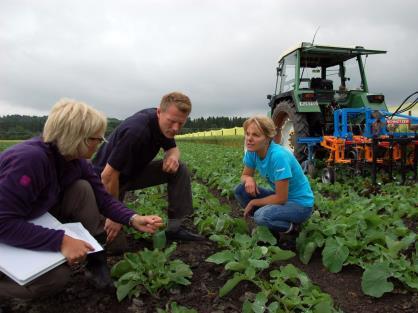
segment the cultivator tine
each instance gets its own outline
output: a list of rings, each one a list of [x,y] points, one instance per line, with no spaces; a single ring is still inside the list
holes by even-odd
[[[406,141],[402,141],[400,142],[401,154],[401,184],[405,184],[406,180],[406,172],[407,170],[405,164],[406,166],[406,153],[407,143]]]
[[[375,187],[376,183],[377,163],[377,138],[372,138],[372,166],[371,171],[372,183]]]
[[[388,170],[390,179],[392,180],[394,179],[393,172],[393,149],[394,143],[393,136],[390,141],[389,150],[389,159]]]

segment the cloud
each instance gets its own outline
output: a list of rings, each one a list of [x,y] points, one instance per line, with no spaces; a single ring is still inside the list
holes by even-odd
[[[111,117],[124,118],[140,109],[157,105],[162,95],[173,90],[183,91],[189,95],[193,103],[192,117],[209,116],[245,116],[268,111],[266,95],[274,91],[275,69],[279,55],[285,50],[303,41],[311,41],[315,30],[320,26],[316,39],[317,43],[341,45],[362,45],[367,48],[389,50],[387,55],[370,57],[366,62],[371,90],[385,93],[388,103],[398,103],[416,88],[415,52],[417,48],[417,24],[414,13],[418,6],[415,1],[403,1],[393,5],[393,1],[379,1],[378,5],[372,2],[352,1],[348,4],[332,1],[196,1],[188,0],[162,1],[79,1],[7,1],[0,2],[0,115],[9,114],[11,109],[26,108],[32,112],[46,112],[60,97],[70,97],[86,101]]]

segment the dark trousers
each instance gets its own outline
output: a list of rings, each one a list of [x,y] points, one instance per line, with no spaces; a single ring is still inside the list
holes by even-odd
[[[81,222],[86,229],[94,236],[98,236],[104,234],[104,220],[100,214],[92,187],[86,180],[78,180],[65,190],[62,202],[55,208],[49,212],[63,223],[70,222]],[[41,276],[24,286],[19,285],[4,275],[0,273],[0,299],[8,298],[33,299],[52,295],[62,290],[70,278],[71,270],[67,264],[63,264]]]
[[[181,219],[193,213],[191,183],[190,173],[185,165],[181,161],[177,172],[173,174],[166,173],[162,169],[163,160],[156,160],[147,165],[141,173],[137,176],[124,183],[120,187],[120,198],[122,201],[126,191],[141,189],[167,183],[168,201],[168,208],[169,228],[173,229],[179,226]]]

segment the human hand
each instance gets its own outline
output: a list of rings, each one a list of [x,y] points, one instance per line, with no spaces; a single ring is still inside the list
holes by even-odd
[[[259,190],[257,185],[256,184],[255,179],[251,177],[250,177],[246,179],[244,187],[245,187],[245,191],[250,195],[254,197],[255,197],[259,194]]]
[[[163,159],[163,166],[162,168],[164,172],[171,173],[171,174],[176,173],[179,167],[179,160],[174,156],[169,156]]]
[[[69,265],[72,265],[80,263],[84,261],[86,257],[88,252],[94,251],[94,248],[88,243],[82,240],[76,239],[67,235],[64,235],[61,246],[61,252],[66,258]]]
[[[154,215],[146,216],[142,216],[135,214],[132,219],[131,224],[136,230],[149,233],[154,233],[156,230],[164,225],[163,220],[158,216]]]
[[[107,237],[106,241],[107,243],[112,241],[115,239],[122,227],[122,225],[111,220],[107,218],[105,222],[104,230],[106,231]]]
[[[250,201],[247,205],[244,210],[244,218],[248,218],[253,210],[254,210],[254,205],[252,201]]]

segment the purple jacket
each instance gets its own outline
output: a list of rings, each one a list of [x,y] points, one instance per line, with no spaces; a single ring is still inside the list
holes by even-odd
[[[0,154],[0,242],[15,246],[36,250],[42,250],[59,251],[64,234],[63,230],[54,230],[35,225],[26,221],[42,215],[58,204],[61,200],[65,189],[77,180],[83,179],[89,182],[93,188],[98,206],[101,214],[115,221],[127,225],[134,212],[126,207],[106,192],[99,178],[88,161],[81,159],[66,161],[53,144],[44,143],[41,138],[36,137],[16,145]]]

